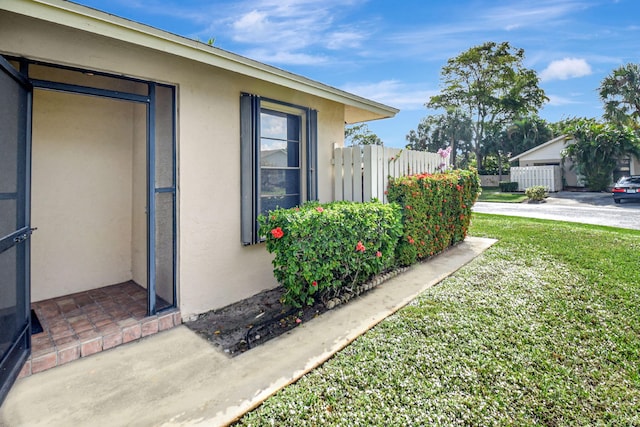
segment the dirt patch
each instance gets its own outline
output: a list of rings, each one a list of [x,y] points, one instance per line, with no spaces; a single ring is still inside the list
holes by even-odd
[[[264,291],[253,296],[220,309],[210,311],[199,315],[197,319],[184,324],[228,355],[235,356],[283,334],[303,323],[312,320],[327,311],[347,302],[353,298],[367,292],[391,278],[407,270],[409,268],[398,268],[375,277],[366,283],[352,288],[348,287],[341,288],[340,294],[326,295],[313,305],[300,308],[284,305],[280,302],[285,290],[282,286],[273,289]]]
[[[284,333],[307,321],[312,319],[327,311],[325,304],[320,302],[314,305],[300,308],[283,305],[280,301],[285,290],[281,286],[274,289],[267,290],[228,306],[202,314],[194,321],[186,322],[186,326],[199,334],[225,353],[231,356],[235,356]]]

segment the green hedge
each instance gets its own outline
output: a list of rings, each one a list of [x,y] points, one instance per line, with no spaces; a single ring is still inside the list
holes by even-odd
[[[397,266],[407,266],[431,256],[464,239],[470,223],[471,208],[480,193],[480,181],[476,170],[429,175],[423,174],[390,180],[387,193],[390,204],[383,204],[377,201],[368,203],[336,202],[326,204],[308,203],[299,208],[279,209],[259,217],[260,235],[265,238],[267,251],[276,254],[273,261],[275,278],[286,290],[283,301],[294,306],[310,305],[320,298],[337,296],[341,288],[361,285],[376,275]]]
[[[390,180],[388,188],[388,200],[399,204],[403,209],[404,235],[397,248],[396,254],[398,265],[406,266],[440,252],[449,246],[463,240],[466,236],[469,227],[472,207],[478,197],[480,190],[480,181],[476,170],[458,170],[443,174],[420,174]]]
[[[503,192],[516,192],[518,189],[518,182],[501,181],[499,184],[500,191]]]
[[[543,186],[533,186],[525,189],[525,194],[529,200],[537,201],[541,201],[548,197],[547,187]]]
[[[287,289],[283,301],[296,307],[313,304],[317,297],[334,293],[341,287],[362,284],[372,277],[394,266],[394,256],[397,244],[402,234],[401,209],[395,204],[385,205],[379,202],[362,203],[344,202],[335,202],[327,204],[308,203],[299,208],[275,210],[259,217],[260,233],[266,240],[267,251],[276,254],[273,261],[275,278]]]

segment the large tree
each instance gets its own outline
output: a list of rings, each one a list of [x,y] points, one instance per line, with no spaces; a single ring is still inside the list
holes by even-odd
[[[452,163],[453,167],[456,168],[456,156],[460,151],[464,157],[468,158],[468,148],[471,142],[472,136],[472,123],[470,119],[459,111],[450,109],[444,114],[428,116],[422,119],[418,125],[417,130],[412,130],[405,136],[408,143],[405,147],[411,150],[426,151],[436,152],[438,149],[450,146],[453,152]]]
[[[345,140],[348,144],[353,146],[358,145],[383,145],[383,141],[374,133],[368,128],[367,124],[360,124],[345,126]]]
[[[640,127],[640,64],[629,63],[613,70],[611,74],[604,78],[599,88],[599,95],[604,104],[604,118],[615,123],[630,125],[637,129]]]
[[[577,119],[573,124],[566,128],[564,133],[572,135],[576,141],[564,150],[563,156],[569,158],[574,162],[577,172],[583,176],[587,187],[593,191],[605,191],[610,184],[617,160],[630,154],[640,158],[640,139],[631,127],[609,123],[601,123],[593,119]]]
[[[516,118],[537,112],[548,99],[539,85],[539,79],[535,71],[523,66],[524,50],[511,47],[509,43],[489,42],[473,47],[448,61],[441,71],[441,93],[430,98],[427,107],[460,110],[473,120],[473,145],[479,168],[482,167],[483,148],[482,144],[487,132],[500,127]]]
[[[505,154],[512,156],[518,155],[547,141],[553,138],[553,132],[545,120],[537,116],[522,117],[515,120],[505,128],[502,135],[503,141],[501,148]]]

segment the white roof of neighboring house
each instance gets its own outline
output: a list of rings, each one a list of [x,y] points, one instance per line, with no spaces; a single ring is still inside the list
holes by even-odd
[[[393,117],[400,111],[395,108],[379,103],[286,71],[209,45],[94,9],[63,0],[1,0],[0,9],[84,31],[160,51],[287,87],[345,105],[345,120],[350,123]]]
[[[559,149],[555,153],[555,149],[551,157],[560,159],[562,149],[567,145],[567,141],[573,140],[573,137],[565,134],[550,140],[531,149],[509,159],[509,163],[510,162],[518,160],[523,157],[528,157],[533,154],[540,151],[551,148],[552,145],[557,144],[559,145]],[[545,158],[549,158],[548,153]]]

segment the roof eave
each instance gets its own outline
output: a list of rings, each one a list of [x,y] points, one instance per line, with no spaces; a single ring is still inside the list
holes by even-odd
[[[94,9],[63,0],[6,0],[0,5],[0,9],[107,37],[174,55],[287,87],[306,93],[346,105],[345,118],[346,122],[358,122],[393,117],[400,111],[396,108],[361,97],[287,71],[190,39]]]

